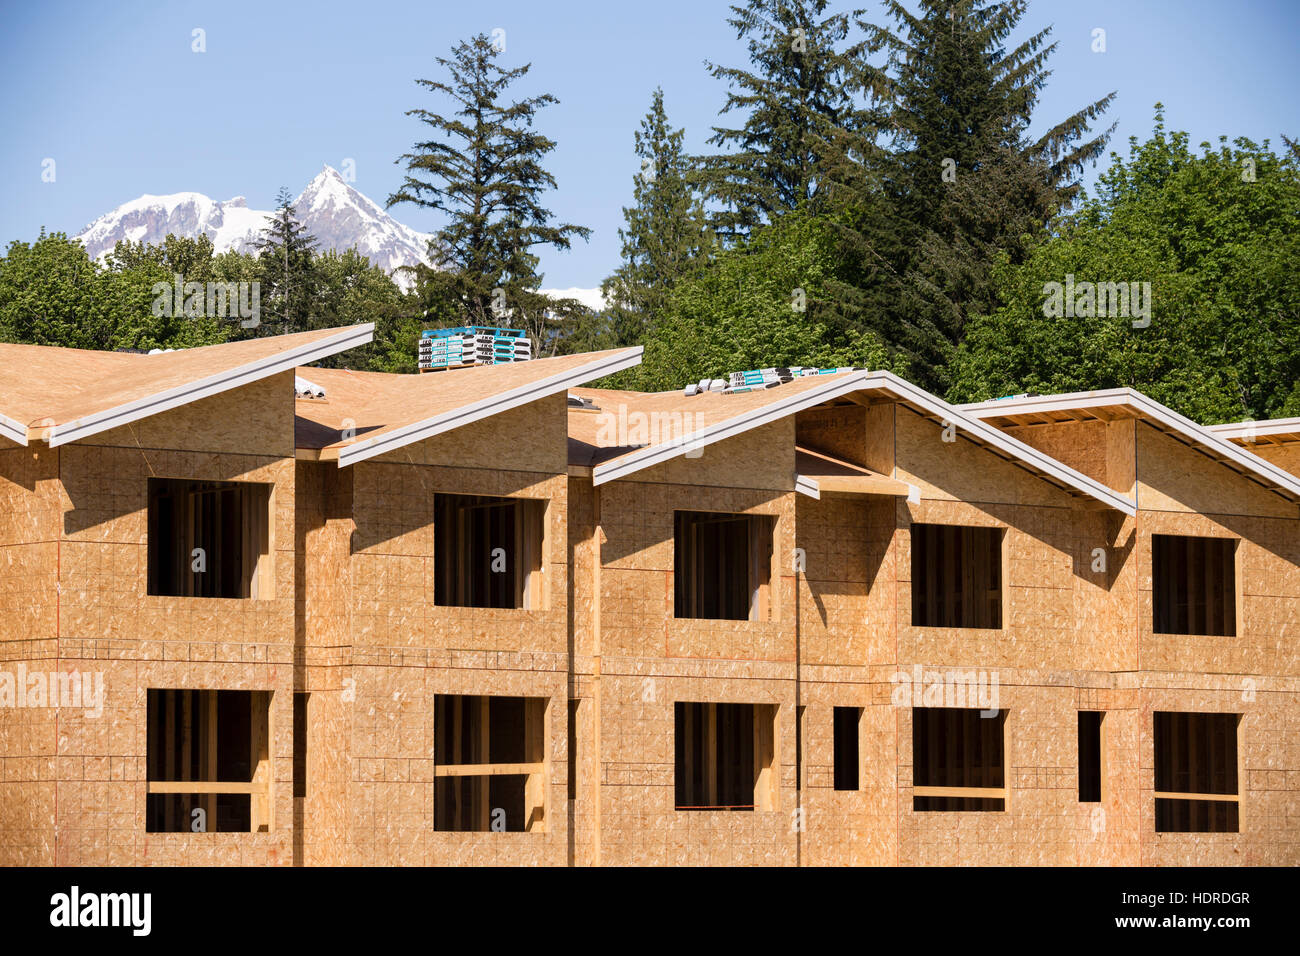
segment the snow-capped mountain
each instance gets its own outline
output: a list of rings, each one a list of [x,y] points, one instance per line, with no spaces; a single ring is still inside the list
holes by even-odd
[[[230,250],[249,252],[272,212],[249,209],[244,196],[218,202],[200,193],[186,192],[160,196],[145,195],[120,206],[88,225],[78,236],[93,259],[110,252],[118,240],[127,239],[136,242],[161,243],[169,233],[191,238],[207,234],[218,253]],[[327,165],[297,198],[294,204],[298,219],[317,240],[318,251],[353,248],[390,273],[399,267],[428,261],[427,248],[431,236],[402,225],[377,204],[347,183],[338,171]],[[394,276],[404,285],[402,272]]]

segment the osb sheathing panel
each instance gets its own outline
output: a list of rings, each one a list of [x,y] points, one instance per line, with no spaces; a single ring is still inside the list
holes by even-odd
[[[564,865],[568,855],[566,791],[567,777],[567,676],[562,672],[526,668],[496,669],[475,661],[469,666],[459,665],[432,667],[353,666],[355,701],[351,705],[347,821],[350,863],[361,865]],[[439,832],[432,830],[435,791],[435,695],[456,694],[538,697],[547,699],[546,759],[550,765],[546,783],[546,831],[541,833]]]
[[[1092,421],[1009,427],[1002,429],[1009,435],[1105,485],[1126,495],[1132,495],[1134,486],[1133,462],[1135,419],[1121,419],[1112,422]]]
[[[1143,422],[1137,429],[1138,505],[1144,511],[1198,512],[1204,514],[1250,515],[1298,519],[1300,512],[1296,503],[1285,499]]]
[[[58,480],[58,453],[39,448],[14,448],[0,452],[0,656],[7,660],[53,656],[56,633],[56,584],[58,572],[58,543],[61,527],[61,492]]]
[[[282,457],[293,457],[294,411],[294,371],[287,371],[129,424],[90,436],[77,444],[133,447],[179,451],[214,452]]]
[[[564,393],[547,397],[376,457],[374,461],[502,471],[564,474],[567,469],[567,401]],[[358,438],[365,438],[366,434],[358,433]]]
[[[1140,516],[1136,541],[1136,568],[1140,568],[1134,624],[1140,639],[1140,662],[1142,670],[1247,675],[1300,675],[1300,521],[1267,518],[1144,511]],[[1237,539],[1235,569],[1238,599],[1237,634],[1233,637],[1153,634],[1153,606],[1151,568],[1151,536],[1155,534],[1190,535]]]
[[[903,407],[898,407],[896,415],[896,479],[918,486],[922,498],[1013,504],[1068,507],[1072,497],[1041,478],[963,437],[959,427],[946,432],[955,440],[944,441],[945,430],[940,424]]]
[[[1300,476],[1300,443],[1292,443],[1285,445],[1270,444],[1262,440],[1254,444],[1244,444],[1244,449],[1295,475]]]
[[[567,480],[566,476],[367,461],[352,466],[353,535],[349,566],[352,643],[390,647],[419,647],[564,654],[567,647]],[[435,588],[433,513],[437,493],[507,496],[545,501],[544,582],[546,605],[540,609],[509,609],[442,607],[434,604]]]
[[[640,657],[683,657],[794,661],[793,590],[793,495],[735,488],[700,487],[622,480],[600,486],[602,542],[600,584],[601,644],[604,655]],[[674,618],[673,551],[674,513],[678,510],[698,510],[775,516],[774,545],[780,582],[773,582],[774,599],[770,621],[711,621]]]
[[[817,500],[800,495],[796,497],[797,546],[802,549],[803,573],[797,576],[800,656],[803,666],[893,663],[895,658],[896,596],[895,499],[882,496],[827,497]]]
[[[898,662],[972,666],[1120,670],[1137,666],[1133,629],[1125,626],[1133,603],[1134,558],[1116,534],[1120,519],[1106,512],[923,500],[918,505],[898,501],[897,575]],[[1004,528],[1002,628],[911,627],[912,577],[911,523],[939,523]]]
[[[140,659],[251,660],[243,644],[292,643],[294,635],[294,461],[268,457],[74,445],[58,449],[63,491],[62,537],[58,557],[63,590],[59,600],[59,627],[62,640],[121,642],[123,652]],[[271,559],[273,563],[273,594],[264,598],[240,600],[156,596],[147,594],[147,521],[149,477],[189,478],[197,480],[258,482],[272,484]],[[162,650],[162,643],[186,645]]]
[[[204,664],[66,657],[49,663],[49,668],[65,673],[71,671],[103,680],[104,696],[101,714],[81,706],[17,710],[23,730],[5,748],[5,781],[0,787],[4,840],[0,842],[0,862],[55,865],[276,865],[289,863],[292,834],[292,737],[288,666],[260,664]],[[147,690],[151,688],[272,690],[273,830],[269,833],[146,833]]]
[[[794,680],[754,679],[741,676],[747,670],[738,662],[720,662],[709,667],[709,677],[673,677],[621,672],[606,661],[601,679],[600,734],[600,862],[605,865],[794,865],[798,850],[794,793]],[[674,703],[678,701],[712,701],[777,705],[777,796],[774,810],[746,812],[674,810]]]
[[[783,491],[794,490],[794,444],[795,422],[793,417],[787,417],[698,449],[697,457],[687,457],[686,453],[636,473],[629,480],[644,483],[667,483],[708,487],[729,487]]]

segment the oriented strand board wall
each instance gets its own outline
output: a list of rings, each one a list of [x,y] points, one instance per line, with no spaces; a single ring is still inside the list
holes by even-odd
[[[165,863],[286,864],[291,861],[291,691],[294,626],[294,468],[292,460],[272,456],[291,449],[292,382],[285,374],[52,451],[40,446],[5,453],[0,478],[0,580],[22,581],[25,595],[7,586],[0,589],[13,612],[1,615],[5,649],[15,640],[29,671],[75,672],[104,687],[103,713],[88,713],[84,706],[19,710],[12,742],[5,740],[6,780],[25,781],[14,794],[4,794],[8,861],[88,865]],[[175,687],[272,690],[275,831],[268,834],[150,834],[145,832],[146,693],[149,688]],[[275,593],[258,600],[181,599],[147,595],[147,479],[152,476],[272,482],[271,540]]]

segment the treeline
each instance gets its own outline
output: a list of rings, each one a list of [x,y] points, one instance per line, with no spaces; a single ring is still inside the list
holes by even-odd
[[[1243,139],[1190,149],[1186,133],[1166,131],[1159,103],[1151,136],[1111,158],[1094,197],[1081,189],[1083,173],[1106,155],[1111,131],[1103,119],[1115,92],[1046,123],[1036,112],[1056,45],[1047,26],[1010,45],[1028,10],[1023,0],[921,0],[910,7],[886,0],[886,23],[870,22],[862,10],[830,11],[826,0],[747,0],[728,19],[748,54],[741,65],[706,64],[721,92],[720,117],[703,156],[690,154],[659,89],[632,139],[638,168],[620,234],[621,262],[601,286],[608,306],[599,313],[540,294],[539,252],[588,238],[585,226],[556,222],[544,199],[558,185],[545,166],[555,143],[541,132],[550,94],[515,101],[509,89],[531,66],[502,67],[501,52],[485,34],[463,42],[438,61],[439,78],[416,81],[433,102],[407,111],[423,127],[388,205],[410,204],[437,212],[444,222],[428,251],[434,265],[413,268],[403,290],[355,253],[319,255],[296,221],[286,193],[256,253],[215,255],[203,241],[176,240],[148,249],[123,244],[99,267],[60,235],[12,245],[0,265],[0,336],[95,348],[179,346],[230,337],[375,320],[377,341],[363,354],[339,358],[354,367],[412,371],[419,329],[464,323],[524,326],[543,354],[642,344],[646,361],[608,384],[663,390],[742,368],[803,364],[887,367],[956,401],[1010,394],[1133,386],[1201,422],[1300,415],[1300,247],[1300,153],[1288,139],[1281,151]],[[263,317],[259,329],[152,315],[146,290],[177,271],[194,280],[260,281]]]

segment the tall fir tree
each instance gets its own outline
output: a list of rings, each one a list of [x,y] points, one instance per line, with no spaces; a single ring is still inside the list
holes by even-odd
[[[641,165],[634,177],[633,206],[622,209],[626,226],[620,229],[622,264],[602,285],[602,293],[608,303],[607,316],[611,346],[640,344],[648,325],[663,313],[667,299],[679,278],[705,260],[714,243],[701,202],[690,185],[691,164],[683,149],[684,130],[671,128],[666,114],[662,89],[654,90],[651,107],[634,134],[634,151]]]
[[[863,63],[863,86],[882,96],[894,150],[884,155],[873,193],[861,201],[873,214],[859,217],[857,236],[860,285],[875,280],[891,308],[877,314],[883,332],[912,357],[914,373],[928,386],[942,387],[945,364],[970,315],[990,309],[996,303],[991,271],[1000,255],[1019,263],[1029,252],[1025,237],[1041,234],[1046,224],[1079,193],[1082,169],[1104,152],[1112,127],[1096,135],[1089,129],[1114,99],[1113,92],[1060,121],[1036,139],[1027,135],[1039,95],[1050,73],[1045,64],[1056,48],[1046,27],[1008,51],[1005,43],[1026,12],[1025,0],[920,0],[915,15],[897,0],[886,0],[885,8],[897,26],[893,29],[864,23],[870,49],[885,49],[889,60],[883,68]]]
[[[267,225],[261,236],[254,244],[259,254],[262,287],[260,294],[262,314],[260,323],[252,335],[286,334],[308,330],[313,327],[312,315],[317,282],[314,273],[313,251],[316,245],[315,239],[298,219],[290,193],[282,186],[278,193],[275,213],[267,218]]]
[[[528,329],[539,352],[554,350],[556,336],[570,316],[572,303],[556,303],[539,293],[538,245],[568,250],[574,237],[586,239],[591,230],[572,224],[553,224],[553,213],[542,205],[542,193],[557,186],[554,177],[541,163],[557,144],[533,129],[538,111],[559,101],[549,93],[514,101],[505,97],[509,87],[529,72],[530,64],[505,70],[496,62],[501,51],[487,35],[480,34],[453,47],[450,58],[438,57],[437,62],[446,72],[447,80],[418,79],[417,84],[452,101],[456,109],[449,115],[421,108],[406,112],[429,126],[429,138],[398,159],[408,170],[400,189],[388,197],[387,206],[405,203],[440,212],[447,218],[429,248],[438,270],[420,269],[417,276],[418,292],[426,312],[446,315],[448,295],[454,324],[513,325]]]
[[[822,170],[843,144],[844,133],[871,130],[876,117],[863,98],[861,60],[867,50],[864,40],[847,41],[861,9],[826,15],[827,0],[750,0],[743,6],[733,5],[729,22],[746,42],[752,70],[707,64],[713,76],[726,82],[729,91],[721,114],[739,113],[744,121],[737,127],[715,127],[709,143],[731,151],[703,158],[699,174],[710,201],[720,207],[714,219],[718,234],[731,240],[789,210],[820,198]]]

